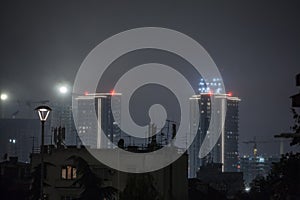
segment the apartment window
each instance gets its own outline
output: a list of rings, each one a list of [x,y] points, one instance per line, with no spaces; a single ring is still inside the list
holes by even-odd
[[[61,178],[65,180],[71,180],[76,179],[77,175],[76,172],[77,172],[76,168],[70,165],[66,165],[68,166],[63,166],[61,169]]]

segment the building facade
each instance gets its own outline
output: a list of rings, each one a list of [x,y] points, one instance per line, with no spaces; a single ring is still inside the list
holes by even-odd
[[[95,94],[90,94],[83,96],[79,96],[76,100],[77,105],[76,109],[77,131],[79,137],[83,145],[88,146],[92,148],[114,148],[117,144],[121,137],[121,108],[120,110],[121,102],[121,94],[117,93],[99,93]],[[115,106],[112,109],[112,103]],[[94,113],[96,113],[96,118],[94,114]]]
[[[219,79],[215,79],[210,83],[205,83],[203,79],[201,79],[199,91],[200,91],[200,95],[195,95],[190,98],[190,131],[197,131],[197,134],[193,142],[188,151],[189,153],[189,177],[192,178],[196,177],[196,173],[200,168],[208,163],[223,163],[222,170],[229,172],[236,172],[238,165],[238,136],[239,114],[239,105],[240,99],[237,97],[232,97],[232,93],[226,94],[222,93],[220,86],[221,83]],[[206,137],[213,142],[213,140],[208,138],[213,138],[213,135],[217,134],[217,131],[221,131],[220,136],[215,144],[211,144],[212,148],[206,157],[202,158],[199,158],[199,153],[201,145]],[[209,128],[212,117],[213,117],[214,127]],[[197,106],[199,109],[199,115],[195,114]],[[221,123],[223,119],[225,122],[223,127]],[[209,88],[204,84],[210,84]],[[215,104],[219,106],[211,106]],[[200,124],[196,124],[198,120]]]
[[[4,156],[7,158],[11,156],[15,156],[18,157],[19,161],[24,162],[29,162],[30,158],[29,157],[31,152],[35,151],[40,146],[41,138],[40,139],[41,131],[41,127],[39,119],[23,119],[17,118],[19,119],[0,119],[0,132],[1,136],[0,145],[0,155],[2,159],[6,160]],[[49,122],[46,122],[45,127],[45,135],[50,135],[50,130],[49,126],[50,126]]]
[[[73,146],[68,146],[64,148],[56,148],[53,146],[46,146],[47,151],[44,156],[45,164],[46,162],[45,177],[44,183],[45,181],[44,193],[48,200],[55,200],[78,199],[80,196],[84,188],[73,184],[80,176],[77,170],[77,164],[70,158],[73,156],[81,157],[86,161],[91,169],[103,182],[103,187],[112,187],[118,190],[117,194],[115,195],[115,199],[119,199],[121,194],[129,183],[128,180],[133,174],[118,171],[107,166],[101,163],[90,154],[87,149],[82,146],[81,147]],[[157,191],[159,192],[161,199],[170,200],[175,200],[188,199],[187,176],[187,154],[183,154],[180,158],[170,165],[154,172],[147,173],[153,178],[153,182]],[[35,168],[40,162],[40,154],[32,154],[31,169],[33,173]],[[125,154],[120,156],[122,163],[130,168],[135,167]],[[92,149],[95,151],[105,151],[109,154],[111,152],[116,151],[116,149]],[[143,176],[143,174],[136,174],[139,176]],[[150,159],[154,159],[149,157],[148,157]]]

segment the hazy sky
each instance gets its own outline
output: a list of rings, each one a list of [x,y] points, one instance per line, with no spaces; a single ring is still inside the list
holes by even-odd
[[[292,124],[290,110],[291,101],[289,97],[297,92],[295,85],[295,75],[300,72],[300,4],[295,1],[242,1],[197,1],[175,1],[163,2],[159,1],[111,1],[12,1],[0,4],[0,89],[8,91],[11,95],[11,102],[30,100],[50,99],[55,101],[55,84],[62,81],[66,81],[72,84],[79,66],[85,57],[95,46],[108,37],[125,30],[138,27],[151,26],[164,27],[177,30],[188,35],[198,41],[209,53],[219,68],[224,80],[226,88],[242,99],[240,106],[240,141],[250,140],[255,136],[260,140],[273,140],[273,135],[282,131],[288,131]],[[261,151],[271,154],[279,153],[278,143],[259,145]],[[240,153],[249,153],[252,147],[242,144],[240,148]]]

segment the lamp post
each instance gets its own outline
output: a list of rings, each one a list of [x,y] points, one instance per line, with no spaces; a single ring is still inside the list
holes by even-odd
[[[40,106],[35,109],[38,113],[41,123],[42,128],[41,143],[41,152],[40,150],[41,158],[41,184],[40,195],[40,199],[43,200],[43,191],[44,173],[44,126],[47,119],[52,109],[50,107],[43,105],[44,106]]]

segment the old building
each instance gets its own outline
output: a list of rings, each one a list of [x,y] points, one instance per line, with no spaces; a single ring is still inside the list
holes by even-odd
[[[82,158],[87,162],[94,173],[103,180],[103,186],[110,186],[117,189],[119,191],[115,198],[118,199],[120,194],[127,185],[130,174],[118,171],[108,167],[97,160],[83,147],[69,146],[68,147],[56,148],[53,146],[46,146],[46,152],[44,156],[45,163],[45,168],[44,195],[50,200],[54,200],[61,199],[61,200],[78,198],[83,190],[77,185],[73,185],[74,181],[78,179],[78,177],[76,165],[72,159],[69,158],[72,156],[78,156]],[[162,199],[187,199],[187,154],[183,154],[176,162],[164,168],[154,172],[149,173],[153,178],[154,184]],[[33,171],[35,167],[39,165],[40,161],[40,154],[32,154],[31,167],[32,171]],[[134,167],[129,159],[124,158],[121,162],[129,167]],[[116,151],[113,149],[98,149],[99,151]]]

